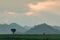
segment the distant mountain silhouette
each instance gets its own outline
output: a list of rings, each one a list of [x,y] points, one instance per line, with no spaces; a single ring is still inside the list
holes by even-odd
[[[52,28],[59,30],[60,32],[60,26],[55,26]]]
[[[59,28],[57,27],[53,27],[49,25],[45,24],[47,23],[36,25],[30,29],[30,27],[28,26],[23,27],[15,23],[10,23],[12,24],[7,25],[9,24],[0,24],[0,34],[12,34],[11,30],[9,29],[15,28],[16,30],[16,32],[14,33],[19,34],[25,34],[23,33],[30,34],[40,34],[44,33],[49,34],[59,34],[60,32],[60,31],[56,30],[59,29],[60,29],[60,26]],[[27,32],[26,33],[26,31],[27,31]]]
[[[43,23],[43,24],[36,25],[25,33],[30,34],[44,34],[42,33],[51,34],[60,34],[60,31],[59,31],[55,29],[51,26],[46,24],[47,23]]]
[[[18,34],[26,32],[27,29],[26,29],[19,25],[15,23],[11,23],[10,25],[6,24],[0,24],[0,34],[11,34],[12,33],[10,29],[15,28],[16,30],[16,34]]]

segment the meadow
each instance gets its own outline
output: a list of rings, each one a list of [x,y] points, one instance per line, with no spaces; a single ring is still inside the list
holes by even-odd
[[[37,34],[13,34],[15,35],[11,34],[0,34],[0,40],[60,40],[60,34],[49,34],[45,35]]]

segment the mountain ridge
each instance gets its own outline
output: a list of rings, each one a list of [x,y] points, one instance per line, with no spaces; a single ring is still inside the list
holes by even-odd
[[[14,29],[12,28],[16,29],[16,34],[24,33],[26,30],[26,29],[19,25],[15,23],[10,23],[12,24],[7,25],[9,24],[0,24],[0,34],[11,34],[12,33],[10,29]]]
[[[44,34],[42,33],[51,34],[60,34],[60,31],[55,29],[51,26],[46,24],[47,23],[43,23],[43,24],[36,25],[25,33],[30,34]]]
[[[22,27],[22,26],[15,23],[10,23],[12,24],[7,25],[9,24],[0,24],[0,34],[12,34],[11,30],[9,29],[15,28],[13,29],[17,29],[16,30],[15,34],[44,34],[42,33],[51,34],[60,34],[60,31],[56,29],[59,29],[52,26],[45,23],[36,25],[31,28],[29,27],[31,26],[26,26]]]

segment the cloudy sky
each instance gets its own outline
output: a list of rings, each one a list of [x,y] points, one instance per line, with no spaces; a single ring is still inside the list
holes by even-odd
[[[20,25],[34,25],[44,23],[46,23],[50,25],[59,25],[60,27],[60,0],[0,0],[0,24],[6,24],[4,23],[8,24],[12,23],[16,23]]]

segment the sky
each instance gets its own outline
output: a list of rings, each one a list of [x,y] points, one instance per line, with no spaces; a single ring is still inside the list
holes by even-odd
[[[28,25],[30,26],[39,24],[46,23],[50,25],[59,25],[60,27],[60,0],[0,0],[0,24],[7,24],[16,23],[23,26]]]

